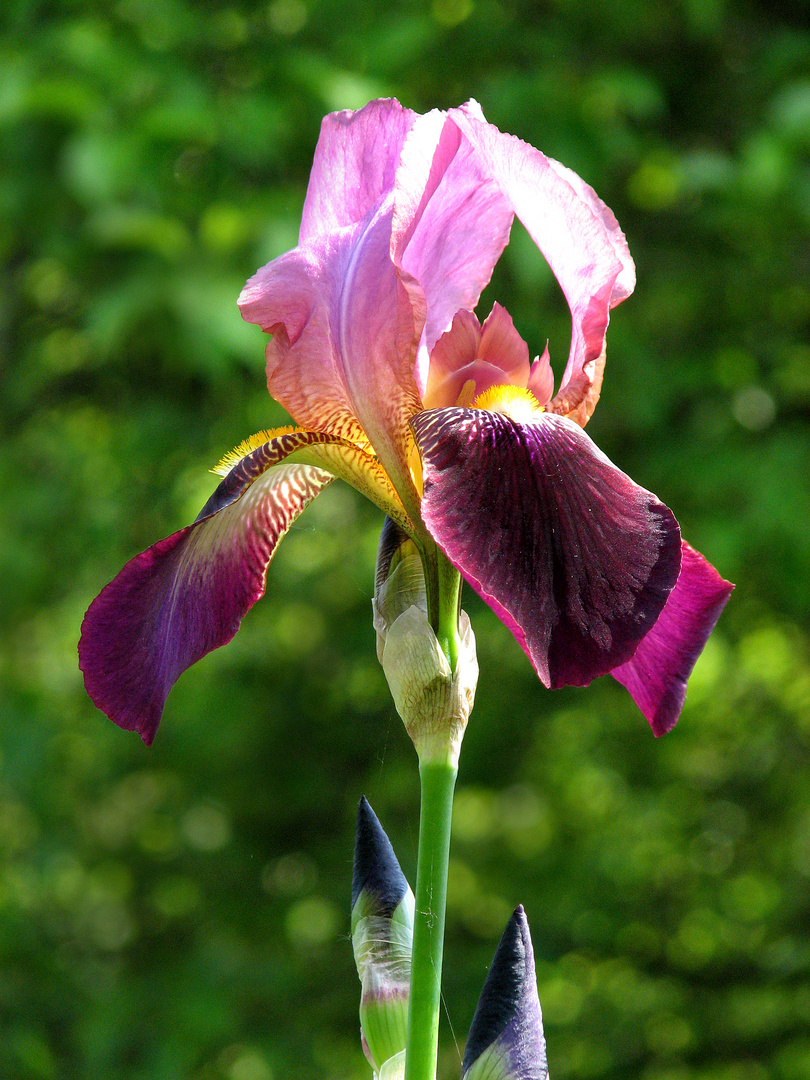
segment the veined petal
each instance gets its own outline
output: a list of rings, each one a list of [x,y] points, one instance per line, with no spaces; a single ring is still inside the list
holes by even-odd
[[[501,305],[495,303],[491,313],[481,327],[474,313],[462,310],[455,314],[451,328],[440,337],[431,353],[427,385],[423,400],[426,408],[457,405],[463,387],[470,382],[472,399],[494,386],[507,384],[525,387],[530,375],[529,348],[515,328],[511,317]]]
[[[411,422],[423,460],[422,518],[431,534],[460,572],[512,631],[546,686],[584,685],[630,659],[659,616],[678,577],[681,559],[679,527],[669,509],[615,467],[574,422],[547,412],[528,423],[518,423],[505,415],[476,409],[439,409],[421,413]]]
[[[227,643],[238,630],[242,617],[264,593],[267,567],[279,542],[297,516],[336,475],[344,476],[402,523],[405,515],[379,464],[361,450],[322,433],[287,432],[247,454],[222,481],[195,522],[133,558],[92,603],[84,619],[78,652],[87,690],[96,705],[121,727],[138,731],[148,745],[153,739],[169,691],[180,674],[211,650]]]
[[[381,99],[370,102],[357,112],[343,111],[330,114],[323,119],[315,153],[302,215],[300,238],[302,244],[317,234],[338,230],[361,221],[374,210],[393,188],[403,144],[418,117],[394,99]]]
[[[681,571],[677,582],[661,614],[649,634],[644,638],[631,660],[612,671],[612,675],[627,689],[649,722],[656,737],[665,734],[676,724],[684,702],[688,678],[734,587],[720,575],[702,555],[683,541]]]
[[[474,308],[508,240],[514,213],[508,199],[472,146],[462,137],[457,126],[442,113],[434,112],[418,118],[403,145],[401,162],[396,174],[391,254],[394,260],[426,298],[425,348],[429,354],[438,338],[449,327],[457,310]]]
[[[339,302],[334,313],[344,378],[355,412],[377,455],[414,520],[418,521],[418,495],[410,471],[410,457],[413,445],[408,420],[422,407],[414,376],[415,359],[425,312],[414,304],[390,258],[392,205],[388,202],[367,222],[353,244],[350,258],[341,282]]]
[[[506,377],[503,381],[525,388],[530,372],[529,353],[528,346],[515,328],[512,318],[506,310],[496,302],[482,326],[482,337],[479,353],[480,359],[498,366]]]
[[[263,267],[248,281],[238,300],[243,318],[259,325],[272,336],[266,347],[268,390],[302,426],[358,442],[366,436],[356,415],[343,374],[343,366],[331,319],[331,310],[338,302],[340,267],[348,261],[351,236],[343,235],[340,255],[333,254],[332,262],[338,264],[334,275],[331,266],[324,268],[321,253],[315,248],[296,248]]]
[[[382,465],[369,453],[357,445],[321,432],[306,431],[301,429],[280,429],[267,433],[271,438],[257,446],[254,437],[241,444],[247,449],[212,495],[199,515],[197,521],[223,508],[241,496],[249,485],[266,471],[284,462],[310,465],[326,470],[334,477],[343,479],[376,505],[395,522],[399,529],[409,535],[413,533],[413,527]]]
[[[443,333],[436,343],[431,353],[427,384],[423,398],[426,409],[436,407],[433,400],[441,394],[441,404],[455,403],[464,380],[461,371],[475,361],[481,343],[482,329],[474,312],[462,309],[456,312],[450,328]],[[440,388],[446,385],[448,380],[452,380],[452,386],[440,393]]]
[[[122,728],[138,731],[148,746],[154,738],[168,693],[181,673],[213,649],[228,643],[238,630],[242,617],[264,593],[266,569],[280,539],[304,507],[333,479],[327,472],[302,465],[283,465],[264,474],[245,496],[161,541],[131,560],[90,606],[83,623],[79,654],[87,691],[97,706]]]
[[[307,225],[305,243],[261,269],[247,284],[238,301],[243,316],[274,335],[267,347],[268,390],[302,426],[357,441],[367,437],[415,521],[419,498],[408,468],[412,442],[407,420],[422,406],[413,372],[424,319],[424,302],[415,304],[391,258],[392,193],[384,193],[361,221],[325,233]],[[359,141],[367,125],[360,114],[348,115],[337,131],[341,138],[353,140],[354,124],[360,125]],[[332,153],[333,172],[339,173],[340,154]],[[337,174],[333,177],[338,188],[342,182]]]
[[[583,426],[594,407],[604,360],[604,344],[610,308],[632,293],[635,279],[633,263],[623,235],[612,212],[602,203],[590,187],[572,172],[519,139],[499,131],[468,105],[448,113],[482,160],[489,175],[495,179],[551,267],[567,299],[572,316],[572,343],[555,410],[570,416]]]

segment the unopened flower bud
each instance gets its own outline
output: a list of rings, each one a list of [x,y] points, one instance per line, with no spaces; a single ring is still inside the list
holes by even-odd
[[[462,1066],[462,1080],[548,1080],[548,1071],[541,1009],[537,991],[533,949],[524,910],[520,905],[513,915],[501,939],[483,988],[470,1030]]]
[[[421,762],[446,758],[456,765],[465,728],[473,705],[478,673],[475,639],[467,614],[461,611],[458,625],[458,661],[453,671],[427,616],[427,604],[421,560],[414,544],[400,533],[388,518],[381,537],[378,553],[375,596],[373,604],[378,654],[397,709],[416,748]]]
[[[388,631],[383,652],[382,665],[397,709],[416,748],[421,762],[446,758],[456,765],[463,736],[473,703],[478,671],[474,636],[466,612],[461,612],[459,623],[459,656],[454,673],[426,616],[419,608],[413,606],[400,615]]]
[[[383,652],[388,630],[400,615],[412,606],[416,606],[427,615],[427,601],[423,567],[417,547],[396,525],[390,518],[386,518],[381,534],[378,548],[375,579],[375,594],[372,602],[374,627],[377,633],[377,653],[379,661],[383,662]]]
[[[363,1048],[376,1074],[395,1080],[397,1064],[390,1061],[402,1054],[403,1064],[406,1040],[414,909],[414,898],[387,837],[366,799],[362,797],[358,810],[352,885],[352,941],[356,965],[362,985],[360,1015]]]

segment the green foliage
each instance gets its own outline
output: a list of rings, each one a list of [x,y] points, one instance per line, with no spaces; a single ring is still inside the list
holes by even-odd
[[[234,301],[246,276],[293,243],[321,114],[391,92],[419,111],[477,97],[489,118],[578,170],[618,214],[639,267],[638,293],[614,314],[603,398],[589,430],[614,461],[673,506],[688,537],[739,587],[696,673],[677,730],[655,743],[626,694],[607,678],[587,690],[544,693],[512,637],[472,595],[464,596],[479,640],[481,686],[462,755],[450,888],[445,994],[455,1039],[463,1041],[492,952],[514,904],[524,902],[532,926],[552,1073],[559,1080],[794,1080],[810,1074],[810,784],[810,656],[808,229],[810,222],[810,41],[800,6],[740,0],[595,0],[273,1],[9,0],[0,44],[0,357],[3,367],[1,475],[0,1074],[10,1080],[335,1080],[369,1075],[357,1041],[357,985],[348,937],[352,827],[359,794],[368,794],[412,880],[418,793],[415,761],[375,658],[370,602],[379,514],[334,484],[291,531],[270,571],[268,592],[233,643],[181,678],[151,751],[99,715],[84,694],[74,652],[84,608],[129,556],[193,518],[216,481],[205,471],[244,436],[285,419],[264,390],[261,332],[241,322]],[[518,230],[485,300],[501,299],[536,353],[549,337],[558,372],[567,352],[567,315],[556,286]],[[443,1034],[441,1077],[458,1076],[459,1060],[449,1024]]]

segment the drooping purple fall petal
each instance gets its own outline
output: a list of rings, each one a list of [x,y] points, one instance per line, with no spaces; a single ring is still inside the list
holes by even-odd
[[[574,422],[552,414],[540,414],[532,423],[517,423],[505,415],[476,409],[444,409],[422,412],[411,422],[423,460],[424,490],[421,515],[428,529],[451,561],[514,634],[546,686],[583,685],[629,660],[660,614],[678,577],[681,560],[680,532],[674,516],[656,497],[631,481],[604,456]]]
[[[78,652],[87,690],[96,705],[122,728],[138,731],[147,745],[152,743],[170,689],[183,671],[212,650],[232,640],[244,615],[264,593],[266,570],[280,539],[303,509],[333,478],[330,473],[304,464],[282,464],[237,485],[232,475],[225,479],[209,503],[198,520],[133,558],[91,604],[83,623]]]
[[[613,670],[612,674],[629,692],[650,723],[655,735],[660,736],[672,729],[678,719],[685,699],[687,680],[735,586],[724,580],[702,555],[683,541],[681,570],[678,580],[659,618],[630,661]]]
[[[466,105],[448,113],[480,156],[551,267],[567,299],[572,316],[572,343],[555,410],[570,416],[584,426],[595,406],[604,360],[605,337],[610,309],[631,293],[635,282],[634,266],[623,235],[612,213],[580,177],[519,139],[499,131]]]
[[[492,1076],[502,1080],[547,1080],[548,1072],[542,1013],[537,990],[533,948],[524,909],[518,906],[501,938],[483,988],[470,1029],[462,1065],[462,1080],[486,1080]]]
[[[336,476],[346,480],[394,520],[398,528],[407,530],[411,524],[381,465],[361,448],[323,433],[282,429],[263,433],[243,445],[244,450],[193,523],[133,558],[93,602],[85,617],[78,651],[87,689],[97,706],[120,726],[140,733],[147,744],[152,741],[169,691],[179,675],[208,652],[233,638],[245,613],[264,594],[266,570],[280,539],[309,502]]]

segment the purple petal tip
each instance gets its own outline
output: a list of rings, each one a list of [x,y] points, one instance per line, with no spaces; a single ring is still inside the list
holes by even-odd
[[[677,583],[656,623],[642,641],[631,660],[613,670],[611,674],[627,689],[650,724],[656,738],[669,732],[677,722],[685,700],[688,679],[734,588],[733,584],[723,579],[713,566],[687,543],[682,541],[682,564]]]

